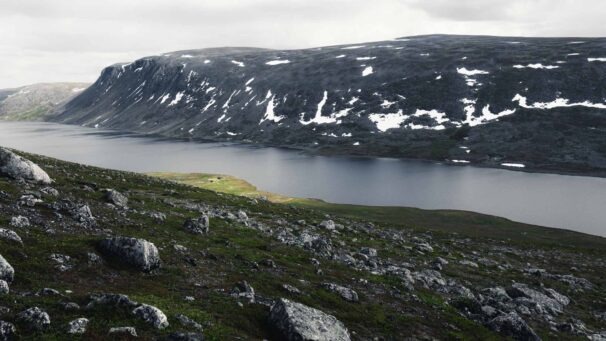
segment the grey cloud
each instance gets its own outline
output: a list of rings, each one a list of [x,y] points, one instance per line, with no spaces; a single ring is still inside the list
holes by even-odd
[[[601,15],[606,12],[606,2],[599,0],[585,0],[582,5],[572,0],[286,0],[54,0],[3,0],[0,6],[0,64],[0,88],[44,81],[93,81],[105,65],[169,51],[219,46],[253,46],[273,48],[298,48],[389,39],[400,36],[437,33],[544,36],[603,36],[606,31]]]

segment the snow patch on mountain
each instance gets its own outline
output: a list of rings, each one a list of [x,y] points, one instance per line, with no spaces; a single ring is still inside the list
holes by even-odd
[[[242,62],[235,60],[231,60],[231,64],[232,63],[240,67],[245,67],[245,64]]]
[[[606,103],[593,103],[587,100],[582,102],[576,102],[572,103],[567,99],[558,97],[554,100],[550,102],[536,102],[532,104],[528,104],[527,98],[517,93],[511,101],[517,101],[519,106],[526,108],[533,109],[551,109],[561,107],[572,107],[579,106],[591,108],[602,109],[606,109]]]
[[[366,46],[364,45],[354,45],[350,46],[340,48],[343,50],[350,50],[363,48]]]
[[[367,66],[362,72],[362,76],[364,77],[369,75],[373,73],[373,67],[371,66]]]
[[[501,163],[501,166],[507,167],[520,168],[525,168],[525,165],[520,163]]]
[[[319,124],[323,124],[336,123],[338,118],[335,113],[329,116],[322,116],[322,110],[325,105],[327,101],[328,96],[328,92],[324,90],[323,97],[317,106],[317,110],[315,116],[311,119],[307,121],[304,120],[304,112],[301,116],[299,122],[304,125],[308,125],[312,123]],[[344,113],[346,115],[348,111]]]
[[[525,65],[517,64],[513,66],[514,68],[521,69],[529,68],[536,69],[555,69],[559,68],[559,66],[549,65],[542,65],[541,63],[537,63],[535,64],[529,64]]]
[[[174,99],[168,105],[168,107],[173,106],[179,103],[181,100],[184,94],[183,92],[180,92],[176,94]]]
[[[266,65],[275,66],[273,65],[287,64],[291,62],[288,60],[273,60],[265,63]]]
[[[166,94],[162,97],[161,98],[160,104],[163,104],[170,96],[170,94]]]
[[[260,124],[266,121],[271,121],[276,123],[279,122],[285,118],[285,116],[281,116],[275,115],[274,108],[275,110],[274,98],[275,100],[275,95],[269,90],[265,98],[269,98],[264,116],[263,117],[260,121],[259,124]]]
[[[476,69],[472,70],[468,70],[467,68],[463,67],[461,68],[457,68],[457,72],[465,76],[469,76],[482,75],[489,74],[489,72],[487,71],[480,70]]]

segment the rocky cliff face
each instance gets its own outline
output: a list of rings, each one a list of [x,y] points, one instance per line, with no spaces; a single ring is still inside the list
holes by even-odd
[[[438,159],[498,166],[515,166],[551,170],[603,172],[606,167],[606,147],[603,136],[606,125],[606,39],[520,38],[465,36],[420,36],[387,41],[299,50],[271,50],[248,48],[224,48],[182,51],[144,58],[125,64],[118,64],[105,68],[95,83],[60,109],[51,120],[95,127],[112,128],[177,137],[245,141],[315,150],[320,152]]]
[[[40,83],[12,89],[0,89],[0,120],[40,120],[47,114],[58,106],[63,104],[67,101],[86,89],[89,84],[83,83]]]

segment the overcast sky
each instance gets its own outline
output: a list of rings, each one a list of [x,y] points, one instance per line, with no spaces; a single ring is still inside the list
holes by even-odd
[[[93,82],[103,67],[118,62],[129,61],[148,55],[177,50],[222,46],[251,46],[275,48],[298,48],[389,39],[402,36],[436,33],[538,36],[606,36],[604,17],[606,13],[606,1],[602,0],[0,0],[0,88],[14,87],[38,82],[75,81]]]

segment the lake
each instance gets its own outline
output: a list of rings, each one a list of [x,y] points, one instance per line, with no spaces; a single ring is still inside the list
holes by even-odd
[[[569,229],[606,237],[606,179],[600,178],[522,172],[466,166],[452,166],[439,163],[381,158],[364,158],[315,156],[291,150],[224,143],[199,143],[151,137],[125,133],[49,123],[27,122],[0,122],[0,145],[70,161],[113,169],[141,172],[163,171],[229,174],[247,180],[261,189],[290,196],[322,199],[330,202],[370,205],[408,206],[429,209],[461,209],[495,215],[526,223]]]

